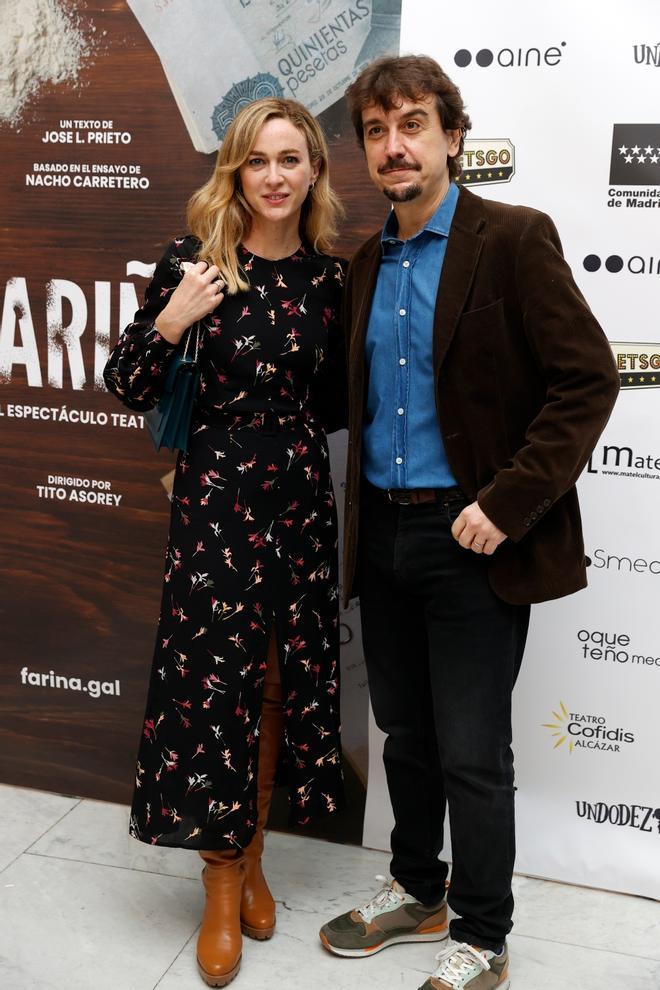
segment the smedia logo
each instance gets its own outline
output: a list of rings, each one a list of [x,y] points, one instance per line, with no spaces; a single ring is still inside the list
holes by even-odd
[[[538,68],[543,66],[554,67],[560,64],[566,42],[562,41],[559,46],[550,46],[544,50],[536,47],[531,47],[527,49],[506,47],[498,50],[483,48],[477,51],[474,57],[475,64],[482,68],[488,68],[494,64],[504,68]],[[473,62],[473,53],[467,49],[460,49],[455,52],[454,61],[459,68],[465,68]]]
[[[614,555],[609,553],[604,548],[597,548],[591,556],[586,556],[586,567],[592,567],[596,570],[605,570],[628,574],[635,573],[656,576],[660,575],[660,560],[649,560],[645,558]]]
[[[509,139],[466,139],[461,159],[462,171],[458,180],[460,185],[479,185],[505,183],[510,181],[515,172],[515,148]]]
[[[616,254],[610,255],[603,261],[599,255],[589,254],[583,259],[583,267],[587,272],[592,273],[600,271],[604,263],[604,270],[611,274],[617,274],[625,270],[635,275],[660,275],[660,259],[650,256],[646,258],[640,255],[635,255],[625,258]]]

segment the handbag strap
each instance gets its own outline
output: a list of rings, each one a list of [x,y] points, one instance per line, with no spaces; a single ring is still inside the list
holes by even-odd
[[[195,347],[195,351],[193,360],[195,364],[197,364],[199,348],[200,334],[200,321],[197,321],[194,327],[196,336]],[[191,336],[193,331],[193,327],[191,327],[188,332],[183,355],[184,361],[187,356]]]

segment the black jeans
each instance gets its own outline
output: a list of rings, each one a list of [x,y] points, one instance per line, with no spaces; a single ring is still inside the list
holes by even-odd
[[[522,658],[529,620],[529,606],[511,606],[494,595],[487,579],[487,558],[460,547],[451,535],[451,525],[467,501],[401,506],[387,502],[367,487],[361,505],[358,569],[364,649],[375,721],[386,736],[383,757],[395,822],[391,840],[393,877],[418,900],[431,905],[442,897],[448,866],[438,858],[442,849],[445,808],[449,808],[453,860],[449,904],[458,917],[450,923],[452,938],[497,951],[511,929],[512,902],[511,881],[515,856],[513,762],[511,747],[511,696]]]

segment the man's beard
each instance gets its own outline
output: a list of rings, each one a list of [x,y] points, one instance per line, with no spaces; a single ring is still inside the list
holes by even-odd
[[[384,187],[383,191],[385,196],[393,202],[402,203],[411,201],[421,195],[423,190],[421,185],[417,183],[412,183],[401,189]]]

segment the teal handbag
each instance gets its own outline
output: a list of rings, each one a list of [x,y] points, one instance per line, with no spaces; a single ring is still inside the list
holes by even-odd
[[[165,381],[164,391],[162,397],[154,408],[144,414],[146,424],[150,432],[157,452],[163,447],[172,450],[178,449],[186,453],[188,449],[193,408],[199,391],[200,373],[198,365],[198,359],[200,336],[200,323],[194,327],[195,339],[194,356],[189,353],[190,340],[193,333],[193,327],[188,331],[185,347],[177,350],[172,358]]]

